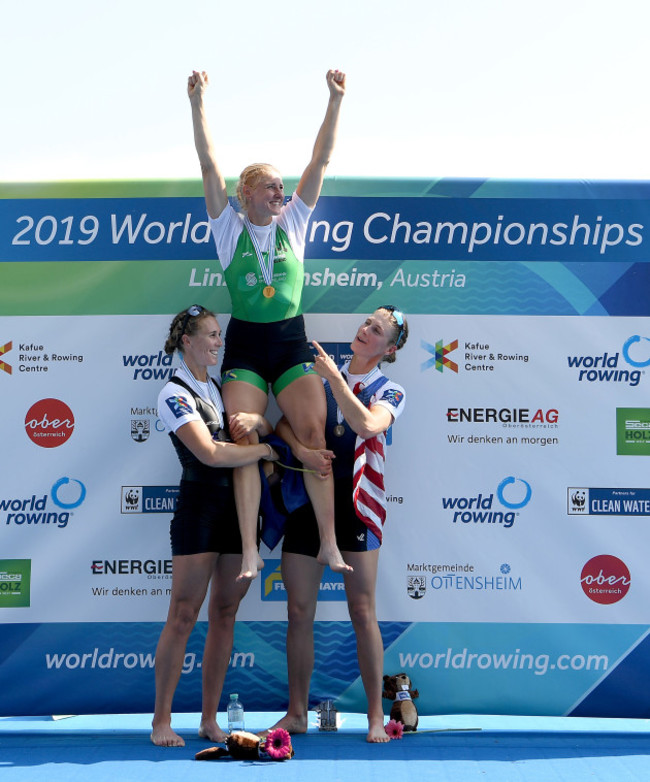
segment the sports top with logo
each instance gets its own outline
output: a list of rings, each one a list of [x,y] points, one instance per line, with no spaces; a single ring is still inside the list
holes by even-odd
[[[303,266],[305,237],[308,221],[312,212],[295,193],[291,200],[283,206],[281,213],[270,225],[245,227],[243,218],[229,204],[217,219],[209,219],[217,250],[232,302],[232,315],[237,319],[251,322],[266,323],[274,322],[300,315],[303,283]],[[264,262],[268,262],[271,238],[275,234],[274,261],[270,280],[265,280],[255,245],[256,241],[261,251]]]

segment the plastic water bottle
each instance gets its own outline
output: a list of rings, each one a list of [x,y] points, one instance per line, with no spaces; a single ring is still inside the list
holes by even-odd
[[[236,731],[241,731],[245,729],[244,714],[244,708],[242,704],[239,700],[239,696],[236,692],[230,695],[230,699],[227,708],[227,712],[228,728],[229,732]]]

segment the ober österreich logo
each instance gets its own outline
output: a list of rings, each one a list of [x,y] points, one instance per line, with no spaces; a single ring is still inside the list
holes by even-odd
[[[58,447],[69,439],[74,429],[74,416],[69,406],[60,400],[52,398],[47,398],[37,402],[28,410],[25,420],[26,433],[33,442],[41,447],[48,448]]]
[[[584,592],[592,601],[602,604],[613,604],[623,599],[629,590],[631,582],[630,572],[625,563],[614,555],[599,555],[589,560],[584,566],[581,573],[581,585]]]

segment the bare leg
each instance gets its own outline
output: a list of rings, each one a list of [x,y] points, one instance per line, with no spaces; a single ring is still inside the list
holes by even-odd
[[[249,581],[257,577],[258,571],[262,569],[263,563],[259,555],[257,536],[261,487],[258,463],[233,469],[233,483],[242,544],[242,565],[237,579]],[[240,381],[232,381],[224,384],[222,392],[224,404],[229,415],[239,412],[257,413],[261,415],[265,413],[268,399],[266,394],[258,388],[248,383]],[[249,444],[257,441],[256,435],[241,440],[238,444]]]
[[[172,592],[167,620],[158,642],[155,659],[155,679],[156,693],[151,738],[152,742],[159,746],[184,746],[184,740],[171,729],[171,716],[173,696],[179,681],[183,665],[187,641],[194,626],[218,558],[216,554],[206,553],[194,555],[173,557]]]
[[[282,553],[282,576],[287,591],[288,605],[287,654],[289,701],[286,715],[273,726],[286,729],[289,733],[306,733],[308,724],[309,690],[314,661],[313,626],[320,583],[324,568],[315,558],[298,554]]]
[[[349,611],[356,637],[359,667],[368,705],[367,711],[369,728],[366,741],[373,743],[382,743],[390,740],[384,729],[384,718],[382,698],[383,666],[383,644],[376,616],[375,595],[379,549],[368,552],[344,552],[345,559],[354,566],[354,572],[344,576]]]
[[[279,393],[277,401],[298,440],[308,448],[321,449],[326,447],[325,436],[326,405],[324,392],[320,378],[314,375],[307,375],[297,379]],[[333,478],[325,480],[305,472],[305,487],[310,498],[318,524],[320,539],[320,549],[317,560],[337,572],[349,572],[352,568],[344,561],[336,541],[334,522],[334,493]]]
[[[251,581],[236,578],[241,569],[242,556],[235,554],[222,554],[218,560],[215,575],[212,580],[208,612],[209,621],[202,666],[203,686],[201,723],[199,729],[199,736],[215,742],[224,742],[227,734],[217,723],[217,713],[223,685],[232,651],[236,612],[242,599],[248,590]]]

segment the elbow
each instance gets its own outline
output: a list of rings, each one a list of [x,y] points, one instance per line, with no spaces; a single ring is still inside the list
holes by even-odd
[[[363,422],[355,430],[359,437],[365,440],[370,439],[386,431],[389,427],[392,421],[387,423],[383,421],[380,423],[375,420]]]
[[[200,161],[200,167],[202,176],[204,179],[215,175],[217,170],[216,162],[211,158],[203,159],[203,157]]]
[[[379,431],[375,428],[365,427],[360,427],[356,432],[360,438],[365,440],[370,439],[378,434],[380,430]]]

